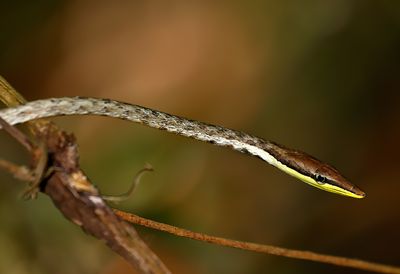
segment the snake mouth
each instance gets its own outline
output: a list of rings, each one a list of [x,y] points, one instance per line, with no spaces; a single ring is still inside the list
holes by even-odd
[[[354,197],[358,198],[362,198],[366,197],[366,193],[357,187],[358,186],[353,185],[352,189],[349,191],[351,192],[355,195]]]

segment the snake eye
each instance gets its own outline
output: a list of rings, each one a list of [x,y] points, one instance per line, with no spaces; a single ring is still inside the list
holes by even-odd
[[[317,183],[324,184],[326,183],[326,177],[319,174],[317,174],[315,178],[316,178]]]

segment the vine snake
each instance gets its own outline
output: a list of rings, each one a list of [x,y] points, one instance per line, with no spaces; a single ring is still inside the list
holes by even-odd
[[[180,117],[137,105],[130,104],[107,99],[76,97],[64,97],[32,101],[16,107],[0,110],[0,116],[10,124],[14,125],[36,119],[55,116],[72,115],[98,115],[112,117],[130,121],[183,136],[192,138],[219,146],[225,146],[237,151],[255,156],[288,174],[310,185],[326,191],[355,198],[365,198],[365,193],[339,173],[334,167],[330,166],[303,152],[285,147],[276,143],[253,136],[243,132]]]

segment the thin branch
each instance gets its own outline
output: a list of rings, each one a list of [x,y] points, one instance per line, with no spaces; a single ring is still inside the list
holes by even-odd
[[[129,213],[115,209],[113,209],[116,215],[129,222],[172,234],[178,236],[229,247],[280,256],[329,264],[380,273],[390,273],[395,274],[400,273],[400,269],[399,267],[370,262],[362,260],[336,256],[328,255],[307,251],[289,249],[270,245],[259,244],[228,239],[195,232],[147,219],[131,213]]]
[[[15,178],[22,181],[29,182],[33,181],[35,178],[34,173],[33,175],[32,170],[25,166],[23,166],[17,165],[11,162],[1,159],[0,160],[0,169],[2,169],[13,175],[14,177]]]
[[[13,107],[26,103],[26,101],[22,96],[22,95],[17,92],[1,75],[0,78],[0,101],[3,102],[6,106]]]
[[[0,117],[0,123],[1,127],[5,130],[11,135],[12,135],[14,139],[18,141],[21,145],[25,147],[25,148],[28,152],[32,152],[33,151],[35,147],[28,137],[28,136],[23,133],[16,128],[17,127],[12,126],[6,122],[3,118]]]

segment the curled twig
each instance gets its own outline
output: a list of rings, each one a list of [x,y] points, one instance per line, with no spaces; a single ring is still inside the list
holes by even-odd
[[[146,164],[144,168],[139,171],[134,178],[133,182],[127,192],[119,195],[101,195],[104,200],[116,203],[127,200],[128,199],[133,195],[134,191],[139,183],[142,176],[145,172],[152,171],[154,170],[152,166],[150,164]]]

